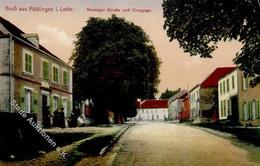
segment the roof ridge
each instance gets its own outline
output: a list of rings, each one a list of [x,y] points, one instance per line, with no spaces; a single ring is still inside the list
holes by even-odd
[[[12,35],[24,42],[27,43],[31,44],[32,46],[29,46],[31,47],[33,46],[37,47],[37,46],[30,41],[24,37],[23,38],[22,34],[26,34],[25,32],[12,23],[1,16],[0,17],[0,21],[10,34],[11,35]],[[42,51],[49,56],[50,56],[57,59],[58,60],[69,66],[70,65],[66,63],[66,62],[62,60],[57,56],[53,54],[53,53],[43,46],[44,45],[39,44],[39,48],[38,49]]]

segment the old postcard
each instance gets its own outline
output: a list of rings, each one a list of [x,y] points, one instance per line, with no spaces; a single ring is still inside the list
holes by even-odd
[[[255,166],[260,165],[260,13],[260,0],[200,0],[194,1],[172,0],[20,0],[0,0],[0,166],[42,165],[49,166],[73,165],[78,166],[92,165],[109,166],[142,165],[157,166]]]

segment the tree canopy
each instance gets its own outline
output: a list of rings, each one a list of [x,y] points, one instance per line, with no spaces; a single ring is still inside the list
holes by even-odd
[[[127,116],[134,116],[135,104],[137,98],[145,99],[146,98],[153,98],[157,92],[159,81],[159,72],[160,60],[158,57],[155,49],[147,34],[142,29],[142,28],[122,18],[117,17],[114,15],[107,19],[95,18],[91,18],[85,23],[87,23],[77,35],[74,52],[71,58],[73,62],[74,72],[74,97],[76,101],[84,100],[89,98],[93,99],[96,109],[100,112],[107,110],[115,112],[119,112]]]
[[[163,0],[163,5],[162,3],[164,17],[165,19],[164,28],[167,32],[167,34],[170,38],[170,41],[177,39],[180,45],[184,50],[185,52],[189,52],[191,56],[199,55],[202,57],[207,58],[212,57],[211,54],[217,47],[217,43],[222,40],[230,40],[234,39],[240,41],[243,45],[240,53],[238,53],[234,61],[239,68],[244,71],[245,75],[255,77],[253,84],[260,83],[260,8],[260,4],[258,0]]]
[[[168,89],[168,87],[165,91],[165,92],[162,93],[160,97],[160,99],[168,99],[176,94],[180,92],[180,88],[178,89],[173,91]]]

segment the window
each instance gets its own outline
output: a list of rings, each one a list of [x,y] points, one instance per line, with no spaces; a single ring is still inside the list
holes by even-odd
[[[235,78],[233,74],[232,79],[232,89],[235,89]]]
[[[49,63],[47,61],[43,61],[42,64],[42,74],[43,80],[44,80],[48,81],[49,79]]]
[[[243,90],[246,90],[249,86],[250,80],[249,82],[249,77],[247,77],[241,76],[243,77],[242,82],[243,80]]]
[[[53,96],[53,111],[57,111],[58,109],[58,96]]]
[[[26,113],[31,113],[32,111],[32,104],[33,106],[32,97],[32,90],[28,89],[25,89],[24,93],[25,91],[25,99],[24,97],[25,103],[25,108],[24,108]]]
[[[63,71],[63,85],[68,85],[68,72],[67,71]]]
[[[32,53],[28,52],[30,51],[25,51],[24,49],[24,66],[23,64],[24,68],[24,72],[31,74],[33,73],[33,58]]]
[[[67,106],[67,102],[68,102],[66,98],[62,98],[62,106],[64,110],[64,114],[66,118],[67,116],[68,118],[69,114]]]
[[[54,66],[53,67],[53,82],[58,83],[59,79],[59,72],[58,67]]]
[[[229,115],[233,114],[231,112],[231,107],[230,100],[227,100],[227,105],[228,111],[228,115]]]
[[[244,121],[245,119],[245,121],[248,120],[248,107],[246,101],[243,105]]]
[[[223,110],[224,114],[223,116],[226,117],[226,101],[224,100],[223,102],[224,106]]]
[[[221,116],[222,118],[224,114],[223,109],[224,111],[223,106],[223,101],[221,101]]]
[[[254,99],[252,102],[252,114],[253,114],[252,118],[254,121],[257,117],[256,112],[256,101]]]
[[[229,92],[229,79],[227,79],[227,92]]]
[[[225,93],[226,89],[225,81],[223,81],[223,93]]]
[[[222,82],[220,82],[220,94],[222,94]]]

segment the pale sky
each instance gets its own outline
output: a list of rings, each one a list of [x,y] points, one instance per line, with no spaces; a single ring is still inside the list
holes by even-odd
[[[219,43],[219,47],[213,54],[213,59],[202,59],[198,57],[191,57],[180,48],[177,41],[170,42],[163,28],[164,19],[162,13],[161,0],[43,0],[0,0],[0,15],[14,24],[26,33],[37,33],[40,38],[40,43],[53,53],[66,62],[68,62],[69,56],[70,58],[74,46],[73,43],[76,35],[86,23],[89,17],[99,17],[106,18],[114,14],[138,25],[141,26],[151,39],[162,62],[160,70],[160,81],[159,89],[160,93],[166,90],[166,88],[173,90],[180,88],[190,89],[197,84],[201,82],[217,67],[234,66],[232,59],[235,57],[236,52],[240,51],[241,44],[236,41]],[[48,12],[40,11],[32,11],[32,7],[53,8],[53,11]],[[134,12],[132,10],[133,8],[140,9],[149,9],[151,12],[146,13]],[[87,8],[106,9],[104,12],[94,12],[87,11]],[[120,12],[108,12],[106,8],[116,8],[120,9]],[[72,11],[60,11],[60,8],[68,8],[72,8]],[[26,8],[28,11],[20,11],[19,8]],[[130,12],[123,12],[123,9],[130,9]]]

